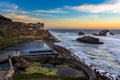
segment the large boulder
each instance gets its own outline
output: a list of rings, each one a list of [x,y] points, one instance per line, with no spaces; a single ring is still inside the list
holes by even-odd
[[[108,32],[110,35],[115,35],[113,33],[108,30],[102,30],[99,32],[99,36],[106,36]]]
[[[0,16],[0,20],[5,21],[12,21],[12,20],[1,15]]]
[[[85,35],[85,33],[81,31],[77,34],[80,35]]]
[[[99,38],[95,38],[90,36],[86,36],[82,37],[75,40],[78,41],[86,43],[97,44],[103,44],[103,42],[100,42]]]

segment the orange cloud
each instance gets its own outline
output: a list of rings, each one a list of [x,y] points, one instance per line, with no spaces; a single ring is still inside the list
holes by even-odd
[[[12,14],[5,14],[7,15],[3,15],[5,16],[12,19],[12,20],[21,22],[25,22],[29,23],[27,22],[31,23],[32,21],[32,23],[37,22],[41,22],[42,20],[38,18],[34,18],[26,15],[22,15]]]

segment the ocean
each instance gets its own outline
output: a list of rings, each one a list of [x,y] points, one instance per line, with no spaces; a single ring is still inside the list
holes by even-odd
[[[116,79],[120,80],[120,30],[109,30],[115,34],[116,35],[109,35],[109,34],[106,36],[93,36],[92,33],[94,32],[98,32],[101,30],[84,30],[82,29],[78,30],[72,29],[74,30],[70,29],[50,29],[50,32],[60,40],[62,41],[60,42],[58,42],[54,44],[62,46],[64,47],[73,53],[71,55],[75,56],[77,59],[85,63],[86,65],[91,66],[92,69],[95,69],[101,73],[101,75],[104,75],[111,78],[111,80],[116,80]],[[76,39],[82,37],[86,35],[92,36],[98,38],[99,38],[101,42],[104,42],[104,44],[96,45],[92,44],[88,44],[80,42],[77,42]],[[78,32],[81,31],[85,33],[85,35],[81,35],[83,36],[78,35]]]

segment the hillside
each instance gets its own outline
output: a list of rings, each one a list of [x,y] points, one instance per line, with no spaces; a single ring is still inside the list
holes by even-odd
[[[35,36],[48,37],[50,35],[47,29],[46,31],[44,28],[44,23],[26,23],[18,22],[14,22],[10,19],[2,16],[0,16],[0,37],[22,37],[31,36]]]

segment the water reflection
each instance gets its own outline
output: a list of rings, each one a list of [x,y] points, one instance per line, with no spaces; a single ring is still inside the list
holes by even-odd
[[[0,64],[0,70],[3,69],[9,69],[9,65],[10,66],[8,62]]]
[[[21,53],[21,55],[30,55],[31,54],[30,51],[43,51],[50,50],[48,51],[52,50],[42,41],[34,41],[30,42],[27,42],[15,45],[16,46],[6,48],[6,49],[0,51],[0,58],[4,58],[9,56],[7,55],[11,55],[12,57],[12,55],[17,53],[19,50]],[[41,53],[36,53],[39,54]],[[32,54],[33,54],[33,53],[32,52]],[[45,54],[45,53],[44,52],[44,54]]]

